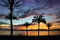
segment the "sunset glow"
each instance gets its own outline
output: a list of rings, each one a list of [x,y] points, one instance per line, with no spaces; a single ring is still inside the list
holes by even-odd
[[[0,0],[0,35],[4,35],[5,32],[5,35],[10,35],[10,31],[11,33],[12,31],[13,35],[20,35],[18,36],[22,35],[20,36],[24,35],[22,36],[28,36],[26,35],[31,36],[36,36],[43,35],[41,36],[50,35],[60,35],[60,0]]]
[[[50,27],[51,31],[53,29],[60,29],[60,26],[56,23],[55,23]],[[38,24],[34,24],[36,25],[32,25],[28,26],[28,30],[31,29],[35,30],[38,29]],[[43,29],[48,30],[48,28],[44,23],[40,23],[40,29]],[[19,30],[26,30],[26,26],[17,26],[16,29]],[[59,22],[59,24],[60,24],[60,23]]]

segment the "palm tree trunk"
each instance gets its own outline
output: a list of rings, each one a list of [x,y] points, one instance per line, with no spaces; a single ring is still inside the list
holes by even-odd
[[[13,34],[13,28],[12,19],[10,19],[11,24],[10,22],[11,28],[11,37]]]
[[[48,37],[49,35],[49,26],[48,28]]]
[[[39,31],[40,23],[38,23],[38,37],[39,35]]]
[[[26,26],[26,34],[28,37],[28,26]]]
[[[13,36],[13,28],[12,17],[12,9],[9,11],[11,11],[10,16],[10,20],[11,32],[11,36]]]

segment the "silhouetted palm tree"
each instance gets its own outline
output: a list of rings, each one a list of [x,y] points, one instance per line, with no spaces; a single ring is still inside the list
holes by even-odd
[[[47,24],[48,30],[48,37],[49,35],[49,28],[53,25],[50,23]]]
[[[26,33],[28,37],[28,29],[29,23],[27,21],[24,25],[26,26]]]
[[[34,16],[34,20],[33,18],[32,23],[34,22],[38,22],[38,35],[39,37],[39,32],[40,22],[42,22],[46,24],[46,20],[41,17],[45,17],[42,15],[38,15],[40,16]]]
[[[13,14],[12,19],[14,19],[18,20],[18,18],[14,15]],[[5,16],[5,19],[10,19],[10,15],[9,17],[10,13],[9,15]]]
[[[0,4],[0,6],[2,6],[10,10],[10,16],[9,14],[10,18],[10,22],[12,23],[10,23],[11,27],[11,36],[13,31],[13,27],[12,20],[13,10],[18,7],[22,5],[18,3],[20,3],[20,0],[0,0],[0,1],[4,3],[5,4]]]

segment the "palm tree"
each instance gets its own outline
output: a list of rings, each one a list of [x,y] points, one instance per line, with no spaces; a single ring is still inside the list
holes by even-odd
[[[27,21],[24,25],[26,26],[26,33],[28,37],[28,30],[27,32],[28,28],[29,25]]]
[[[18,18],[14,15],[13,14],[12,19],[14,19],[18,20]],[[9,17],[10,13],[9,15],[5,16],[5,19],[10,19],[10,15]]]
[[[40,22],[42,22],[46,24],[46,20],[41,17],[45,17],[42,15],[38,15],[40,16],[34,16],[34,20],[33,18],[32,23],[34,22],[38,22],[38,35],[39,37],[39,32]]]
[[[20,0],[5,0],[7,1],[3,0],[0,0],[0,1],[4,3],[5,4],[0,4],[0,6],[4,7],[10,10],[10,16],[9,14],[10,18],[10,20],[11,24],[10,22],[11,28],[11,34],[12,36],[13,28],[12,19],[13,11],[14,9],[19,7],[20,6],[22,5],[18,3],[20,3]]]
[[[48,30],[48,37],[49,35],[49,28],[53,25],[50,23],[47,24]]]

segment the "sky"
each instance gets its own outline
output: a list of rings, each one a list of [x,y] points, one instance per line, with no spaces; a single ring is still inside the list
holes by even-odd
[[[22,16],[23,17],[24,16],[25,18],[26,14],[29,14],[29,13],[33,15],[33,13],[36,13],[36,14],[42,14],[42,13],[46,13],[44,14],[46,16],[44,17],[47,20],[52,22],[52,19],[54,22],[60,22],[60,0],[21,0],[22,3],[24,4],[17,9],[14,10],[15,12],[14,13],[16,16]],[[0,14],[2,13],[2,14],[8,14],[9,13],[9,9],[6,8],[1,6],[0,6]],[[0,0],[0,4],[4,4],[3,2],[1,2],[1,0]],[[15,0],[15,1],[18,1],[18,0]],[[6,1],[6,0],[3,0]],[[29,11],[28,10],[29,10]],[[17,12],[18,11],[18,12]],[[27,12],[28,11],[28,12]]]
[[[35,15],[34,15],[32,16],[31,16],[24,18],[17,20],[11,20],[13,21],[13,25],[20,25],[25,23],[27,23],[25,22],[32,23],[32,19],[33,19]],[[53,22],[53,19],[49,16],[45,16],[44,19],[46,19],[47,24],[49,22]],[[8,20],[0,18],[0,22],[6,24],[10,24],[10,20]],[[47,19],[47,17],[48,17],[48,18]],[[2,20],[2,21],[1,22],[1,20]]]

